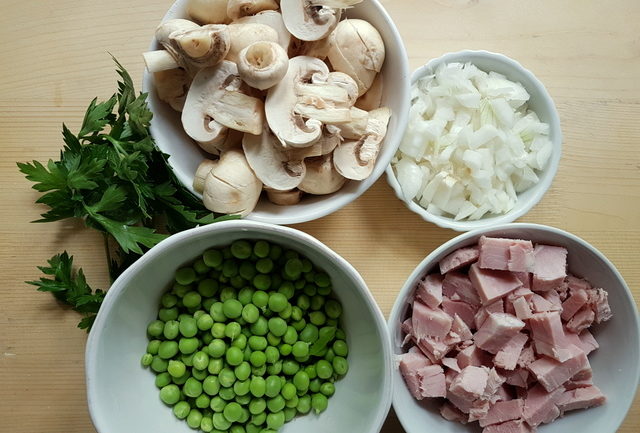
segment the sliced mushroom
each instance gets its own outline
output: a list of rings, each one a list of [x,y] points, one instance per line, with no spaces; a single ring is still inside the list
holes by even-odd
[[[333,154],[333,162],[336,169],[340,174],[346,178],[356,180],[362,180],[368,177],[372,172],[383,140],[386,134],[388,122],[392,112],[387,107],[383,107],[370,112],[367,128],[367,134],[358,140],[346,141],[336,148]]]
[[[218,155],[228,149],[235,147],[240,146],[242,141],[243,133],[226,127],[222,126],[221,133],[213,139],[209,141],[197,141],[197,143],[201,149],[213,155]]]
[[[356,19],[348,19],[339,23],[329,37],[330,45],[328,58],[335,70],[348,74],[358,83],[359,95],[363,95],[371,86],[377,73],[381,70],[385,57],[385,50],[384,43],[378,31],[367,21]]]
[[[281,46],[275,42],[267,42],[262,41],[251,44],[240,52],[237,64],[239,73],[244,82],[250,86],[260,90],[264,90],[274,86],[284,77],[287,71],[289,63],[287,54]]]
[[[228,24],[231,20],[227,14],[227,6],[228,0],[189,0],[187,4],[187,13],[192,19],[202,24]]]
[[[278,190],[289,190],[298,186],[304,177],[306,172],[305,166],[301,159],[297,160],[292,160],[277,139],[273,135],[267,126],[261,136],[254,136],[245,133],[242,144],[245,155],[249,164],[258,178],[262,181],[264,185],[270,188]]]
[[[268,92],[265,104],[266,116],[269,125],[274,133],[285,146],[298,147],[306,147],[311,145],[320,138],[322,122],[329,123],[346,122],[350,120],[350,107],[355,101],[357,97],[357,86],[353,80],[345,74],[330,73],[326,64],[318,59],[305,56],[299,56],[289,60],[289,68],[284,78]]]
[[[291,42],[291,35],[284,24],[281,13],[277,11],[265,10],[254,15],[242,17],[236,20],[235,23],[240,24],[254,23],[267,25],[273,28],[278,33],[278,42],[287,53]]]
[[[230,24],[228,27],[230,35],[231,45],[229,51],[226,56],[226,60],[234,62],[238,61],[239,54],[243,49],[256,42],[263,41],[274,42],[278,42],[278,35],[275,29],[265,24],[248,23],[246,24]]]
[[[286,152],[290,161],[302,161],[307,158],[322,156],[329,154],[341,143],[341,138],[338,130],[332,125],[326,125],[319,140],[309,147],[299,148],[290,147],[286,149]]]
[[[253,15],[264,10],[277,10],[279,7],[278,3],[274,0],[228,0],[227,11],[227,15],[233,20],[249,15]]]
[[[182,111],[184,105],[191,80],[185,70],[181,69],[170,69],[154,73],[154,82],[156,91],[159,99],[169,104],[175,111]]]
[[[265,188],[269,201],[277,205],[285,206],[294,205],[300,202],[303,192],[298,189],[294,189],[286,191],[281,191],[268,188]]]
[[[355,107],[351,107],[350,111],[351,121],[334,125],[339,131],[340,136],[344,139],[358,139],[367,133],[367,127],[369,119],[369,114],[368,112]]]
[[[304,41],[313,41],[322,39],[329,35],[336,26],[340,20],[342,9],[349,7],[361,2],[363,0],[281,0],[280,5],[285,24],[290,33],[297,38]]]
[[[219,160],[213,160],[205,159],[199,165],[194,176],[193,185],[193,189],[197,192],[202,194],[204,190],[205,181],[207,176],[210,172],[217,164]]]
[[[319,157],[307,159],[305,162],[307,170],[306,175],[298,187],[302,191],[312,194],[319,195],[329,194],[338,191],[345,183],[347,179],[338,173],[335,169],[332,161],[333,157],[331,154]]]
[[[238,90],[241,83],[235,62],[223,61],[219,65],[201,70],[196,74],[189,90],[182,115],[182,121],[185,131],[197,141],[211,141],[206,139],[198,139],[193,135],[217,128],[217,124],[212,125],[211,119],[216,123],[236,130],[256,135],[260,134],[263,126],[264,104],[260,99],[249,96]],[[219,131],[215,136],[219,135]]]
[[[315,41],[303,41],[295,39],[290,48],[290,57],[293,57],[303,55],[317,58],[324,61],[327,57],[330,46],[328,37]]]
[[[166,51],[175,61],[177,65],[187,70],[193,76],[199,69],[216,65],[225,58],[230,48],[230,34],[226,25],[208,25],[200,26],[191,21],[182,19],[172,19],[161,24],[156,31],[156,38]],[[151,52],[144,55],[147,66],[150,72],[156,72],[169,65],[165,54]]]
[[[382,73],[378,73],[375,78],[370,88],[363,95],[359,97],[354,106],[366,111],[371,111],[380,107],[382,100],[383,82]]]
[[[242,151],[238,149],[232,149],[223,153],[219,161],[210,171],[205,180],[203,195],[203,201],[206,208],[217,213],[247,215],[255,208],[261,194],[262,184],[252,171]]]

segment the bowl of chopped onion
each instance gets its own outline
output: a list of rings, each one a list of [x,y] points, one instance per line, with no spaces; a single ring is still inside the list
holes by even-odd
[[[486,51],[466,51],[446,54],[431,60],[412,74],[411,105],[408,125],[398,150],[386,172],[388,182],[406,206],[425,220],[444,228],[465,231],[511,222],[522,216],[538,203],[549,188],[557,171],[561,155],[562,136],[558,112],[552,99],[542,83],[518,62],[503,55]]]

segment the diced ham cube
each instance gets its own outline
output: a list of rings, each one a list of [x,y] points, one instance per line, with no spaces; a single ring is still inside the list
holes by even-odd
[[[528,386],[530,372],[523,368],[519,368],[512,371],[505,372],[506,380],[507,384],[526,389]]]
[[[455,394],[448,389],[446,399],[462,412],[466,414],[469,414],[475,400],[476,399],[469,399],[461,397]],[[468,421],[468,416],[467,419]]]
[[[467,400],[475,400],[482,396],[486,387],[488,378],[487,369],[482,367],[469,366],[462,369],[462,371],[455,377],[448,390],[453,394]]]
[[[522,288],[529,289],[530,292],[532,281],[532,274],[529,272],[514,272],[514,274],[522,283]]]
[[[555,390],[577,373],[590,365],[585,354],[580,348],[570,344],[569,349],[572,354],[572,356],[562,363],[552,358],[542,357],[533,362],[527,367],[536,378],[541,385],[549,392]]]
[[[563,308],[562,307],[562,301],[559,294],[557,290],[553,289],[542,294],[544,299],[548,301],[552,305],[548,311],[557,311],[562,312]]]
[[[473,305],[480,305],[480,299],[476,290],[467,275],[461,273],[456,271],[453,271],[446,274],[443,281],[443,287],[442,285],[443,294],[452,299],[459,299]]]
[[[575,374],[571,379],[573,381],[582,381],[589,380],[593,378],[593,372],[589,364],[586,367]]]
[[[428,275],[418,283],[415,294],[415,297],[431,308],[435,309],[442,303],[442,287],[444,276],[437,274]]]
[[[474,318],[479,306],[474,305],[461,301],[453,301],[447,298],[443,298],[442,309],[448,314],[453,317],[457,315],[466,323],[469,328],[474,327]]]
[[[459,367],[458,362],[456,358],[451,358],[445,357],[441,359],[442,365],[443,365],[452,370],[457,372],[461,372],[461,368]]]
[[[517,365],[520,367],[525,367],[527,366],[536,359],[535,353],[532,345],[530,344],[526,346],[525,346],[522,351],[519,358],[518,359]]]
[[[441,274],[445,274],[452,271],[468,266],[478,260],[479,254],[479,246],[473,246],[458,249],[444,258],[439,262],[439,266]]]
[[[601,405],[605,403],[606,398],[597,386],[587,386],[589,387],[578,388],[564,392],[558,400],[557,405],[561,413],[563,413],[571,410],[584,409]]]
[[[470,409],[469,414],[469,422],[477,421],[486,417],[490,408],[490,402],[486,400],[479,400],[474,401]]]
[[[554,246],[537,244],[534,249],[534,264],[532,286],[532,291],[546,291],[560,287],[566,276],[567,256],[567,252],[566,248]]]
[[[441,397],[446,397],[446,389],[444,371],[440,365],[431,365],[420,368],[417,373],[419,380],[421,396],[430,398]]]
[[[490,425],[486,427],[482,430],[482,433],[531,433],[535,432],[535,429],[532,429],[526,422],[521,419],[509,421],[501,424],[496,424]]]
[[[589,290],[589,303],[591,307],[595,314],[595,323],[600,323],[608,320],[612,317],[612,313],[608,301],[608,294],[604,289],[599,288],[597,289]]]
[[[482,304],[486,305],[491,303],[497,299],[502,297],[522,286],[521,281],[511,272],[505,271],[482,269],[476,263],[470,266],[469,277],[473,285],[480,297]]]
[[[599,348],[599,344],[589,330],[585,329],[579,334],[579,338],[581,342],[579,346],[587,355],[593,351]]]
[[[533,246],[531,241],[500,238],[493,238],[482,236],[479,241],[480,251],[478,262],[479,266],[484,269],[505,270],[519,272],[530,272],[533,264]]]
[[[516,368],[518,360],[526,342],[528,341],[528,335],[519,332],[513,336],[502,349],[500,349],[494,358],[494,363],[497,367],[509,370],[513,370]]]
[[[501,313],[495,313],[490,315],[484,322],[482,326],[476,333],[474,337],[475,342],[478,347],[491,353],[495,354],[505,346],[513,336],[519,332],[526,324],[512,315]]]
[[[445,402],[440,409],[440,413],[442,417],[450,421],[458,422],[462,424],[468,424],[467,416],[449,402]]]
[[[413,334],[413,329],[412,322],[411,318],[409,318],[404,321],[403,321],[401,325],[401,329],[404,333],[409,334]]]
[[[491,361],[491,356],[486,352],[482,350],[475,345],[472,345],[459,352],[456,358],[461,369],[470,366],[475,366],[477,367],[490,365]]]
[[[417,340],[417,345],[428,358],[435,363],[441,359],[449,353],[452,347],[444,342],[432,337],[426,337]]]
[[[532,313],[529,303],[524,297],[518,297],[513,301],[513,305],[515,312],[516,317],[521,320],[527,320],[531,317]]]
[[[589,297],[586,290],[582,289],[576,290],[570,290],[570,295],[562,304],[562,309],[561,318],[565,321],[569,321],[587,302]]]
[[[554,309],[553,304],[543,297],[536,293],[534,293],[530,300],[530,304],[534,313],[539,313],[553,311]]]
[[[558,416],[559,412],[556,406],[556,403],[565,390],[561,386],[552,392],[548,392],[539,384],[528,390],[524,402],[523,418],[531,426],[535,427],[542,423],[550,422]]]
[[[488,373],[487,384],[484,392],[481,399],[490,401],[495,399],[498,400],[496,395],[501,387],[506,381],[506,377],[499,375],[495,368],[491,368]]]
[[[470,329],[463,319],[459,315],[455,314],[452,325],[451,332],[458,335],[462,341],[472,339],[473,335]]]
[[[504,401],[500,401],[491,406],[487,415],[484,419],[481,419],[479,423],[481,427],[485,427],[488,425],[503,423],[503,422],[522,418],[524,405],[524,401],[520,399],[513,399],[515,400]]]
[[[535,313],[529,320],[536,351],[540,354],[543,354],[562,362],[566,360],[571,356],[571,352],[567,348],[565,344],[566,340],[559,312]]]
[[[595,318],[595,314],[593,310],[586,305],[577,312],[566,324],[566,328],[572,332],[576,333],[580,333],[591,326]]]
[[[427,306],[421,302],[415,301],[413,305],[412,321],[413,331],[413,335],[419,340],[429,337],[444,338],[450,331],[453,320],[446,312],[439,308],[434,309]]]
[[[504,313],[504,303],[502,299],[498,299],[492,303],[482,307],[481,306],[474,318],[474,321],[476,329],[480,328],[490,313]]]
[[[406,353],[399,356],[400,361],[399,364],[399,369],[409,390],[413,397],[420,401],[423,398],[420,386],[420,378],[419,373],[420,369],[424,368],[431,365],[431,362],[423,355],[414,352],[412,353]]]
[[[566,278],[567,287],[572,290],[587,290],[592,288],[591,284],[587,280],[579,278],[569,273]]]
[[[588,387],[593,386],[593,382],[591,378],[587,378],[589,379],[575,380],[572,379],[568,381],[563,385],[566,390],[573,390],[579,388],[584,388]]]

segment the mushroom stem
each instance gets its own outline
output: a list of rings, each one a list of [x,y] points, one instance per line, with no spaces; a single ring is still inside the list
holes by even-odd
[[[227,14],[233,21],[243,16],[252,15],[265,10],[277,10],[279,7],[278,3],[274,0],[228,0]]]
[[[303,192],[297,189],[293,189],[288,191],[282,191],[265,188],[269,201],[277,205],[284,206],[294,205],[300,202]]]
[[[260,90],[264,90],[274,86],[285,76],[289,64],[287,55],[284,49],[277,43],[260,41],[252,44],[241,51],[237,62],[238,70],[240,77],[250,86]]]
[[[151,73],[159,72],[172,69],[175,69],[179,67],[178,63],[172,55],[166,50],[156,50],[143,53],[143,57],[147,70]]]

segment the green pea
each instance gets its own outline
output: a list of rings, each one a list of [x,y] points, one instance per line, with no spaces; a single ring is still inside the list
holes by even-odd
[[[208,250],[203,253],[202,259],[204,263],[208,266],[212,268],[217,268],[221,266],[223,259],[222,253],[218,250]]]
[[[319,331],[316,325],[310,323],[306,325],[304,329],[299,333],[299,339],[307,343],[314,343],[318,339],[319,335]]]
[[[332,348],[334,352],[337,356],[346,357],[348,354],[348,347],[345,341],[343,340],[336,340],[333,344]]]
[[[307,324],[306,320],[305,319],[301,319],[301,320],[293,322],[291,326],[299,333],[304,329]]]
[[[246,380],[242,381],[238,380],[234,383],[233,387],[234,393],[235,391],[236,396],[243,396],[249,393],[250,391],[250,380]]]
[[[296,305],[303,311],[307,311],[310,307],[310,299],[307,295],[303,294],[299,296],[298,296]]]
[[[345,375],[348,371],[348,363],[346,359],[340,356],[335,356],[332,362],[332,365],[335,372],[339,375]]]
[[[269,332],[268,323],[267,319],[261,316],[260,316],[257,321],[250,326],[250,330],[254,335],[263,336],[267,334]]]
[[[245,428],[241,425],[239,424],[235,424],[229,429],[229,433],[246,433],[246,432]],[[238,420],[238,423],[242,423],[242,418]]]
[[[160,391],[160,397],[163,402],[168,405],[172,405],[177,403],[180,399],[180,390],[177,385],[171,384],[163,387]]]
[[[247,345],[247,338],[244,334],[240,333],[240,334],[236,336],[232,343],[232,346],[236,347],[242,350],[244,350]]]
[[[312,396],[312,398],[311,403],[312,407],[316,414],[318,414],[326,410],[328,405],[328,400],[326,396],[322,394],[318,393],[317,393]]]
[[[202,386],[205,393],[211,396],[216,396],[219,391],[220,387],[220,383],[218,377],[212,375],[208,375],[204,380]]]
[[[157,355],[161,341],[159,340],[151,340],[147,345],[146,352],[152,355]]]
[[[196,338],[181,338],[178,344],[180,352],[187,355],[195,352],[198,348],[199,344],[199,340]]]
[[[168,361],[167,361],[163,359],[158,356],[154,356],[152,361],[150,365],[151,369],[157,373],[161,373],[167,371],[168,365]]]
[[[293,283],[289,281],[284,281],[280,286],[278,290],[278,293],[282,294],[288,300],[289,300],[294,296],[295,292],[295,288]]]
[[[180,332],[183,336],[188,338],[193,337],[197,334],[198,329],[197,325],[197,321],[193,318],[185,318],[179,322],[179,328]]]
[[[308,389],[310,382],[309,376],[306,371],[299,370],[301,371],[296,372],[293,378],[293,384],[298,391],[304,392]]]
[[[287,356],[291,354],[292,350],[292,346],[289,344],[284,343],[279,346],[279,350],[281,355],[283,356]]]
[[[316,311],[321,310],[325,303],[325,299],[324,297],[319,295],[316,295],[311,298],[310,306],[311,310]]]
[[[264,350],[267,346],[267,339],[261,336],[251,336],[248,340],[249,347],[253,350]]]
[[[251,394],[249,393],[248,393],[244,395],[237,395],[235,399],[235,401],[242,405],[243,405],[243,407],[248,405],[252,398]]]
[[[277,376],[271,375],[266,378],[265,389],[265,396],[272,398],[276,396],[280,393],[282,385],[281,379]]]
[[[331,295],[332,291],[330,286],[324,287],[317,286],[317,294],[321,295],[322,296],[327,296]]]
[[[307,365],[304,369],[304,371],[308,376],[311,379],[315,379],[317,376],[315,365]]]
[[[288,400],[285,401],[285,408],[294,408],[297,406],[299,398],[297,394],[294,394],[292,398]]]
[[[171,340],[176,339],[179,334],[179,324],[178,322],[174,320],[170,320],[164,324],[163,334],[166,339]]]
[[[222,269],[222,273],[224,277],[230,278],[235,276],[238,275],[239,270],[237,262],[234,260],[225,260],[223,263]]]
[[[219,392],[220,397],[227,401],[231,401],[235,399],[235,393],[232,386],[228,388],[221,388]]]
[[[271,272],[274,268],[274,264],[272,260],[268,258],[261,258],[256,262],[255,267],[258,272],[263,274],[267,274]]]
[[[252,374],[256,376],[264,376],[267,370],[267,366],[266,364],[259,367],[252,367]]]
[[[266,292],[261,290],[258,290],[253,293],[252,298],[252,303],[257,307],[263,309],[268,305],[269,297],[269,296]]]
[[[314,279],[315,284],[319,286],[320,287],[328,287],[331,283],[330,277],[324,272],[317,272]]]
[[[237,240],[231,243],[231,254],[235,257],[239,259],[246,259],[250,257],[253,250],[251,243],[245,240]]]
[[[235,299],[227,299],[223,304],[223,312],[227,318],[231,319],[235,319],[241,316],[243,307],[241,303]]]
[[[295,280],[299,278],[302,272],[303,265],[301,260],[297,258],[293,258],[286,261],[284,268],[284,274],[287,278],[291,280]]]
[[[267,412],[263,412],[258,414],[252,415],[251,420],[252,423],[258,425],[263,425],[266,421]]]
[[[223,310],[223,303],[221,302],[215,302],[211,307],[210,311],[210,315],[211,315],[215,322],[226,322],[228,318],[224,315]]]
[[[344,331],[345,330],[339,329],[336,330],[335,338],[339,340],[346,340],[346,335]]]
[[[266,408],[266,401],[262,398],[253,398],[249,404],[249,412],[254,415],[259,414],[264,412]]]
[[[223,323],[219,323],[217,322],[212,325],[211,329],[211,333],[213,337],[217,339],[221,339],[225,337],[225,331],[226,325]]]
[[[247,282],[247,280],[243,278],[239,275],[236,275],[230,278],[230,282],[231,286],[235,289],[241,289]],[[234,294],[237,299],[237,296],[234,292]]]
[[[205,353],[202,351],[198,351],[200,352],[195,353],[193,359],[193,367],[199,370],[203,370],[207,369],[209,362],[209,356]]]
[[[232,423],[237,421],[241,416],[242,408],[239,404],[235,402],[230,402],[232,403],[227,404],[223,412],[224,416],[228,421]]]
[[[267,408],[268,408],[270,412],[278,412],[282,410],[285,406],[285,400],[282,395],[278,395],[274,397],[267,400]]]
[[[209,269],[202,259],[197,259],[193,264],[193,268],[196,272],[198,274],[203,274],[207,273]]]
[[[210,314],[205,313],[198,317],[196,324],[197,324],[197,328],[202,331],[209,331],[212,327],[214,323],[213,319]]]
[[[249,363],[243,361],[240,365],[236,366],[234,370],[234,373],[237,379],[241,381],[247,380],[251,374],[251,368]]]
[[[285,407],[284,412],[283,410],[285,417],[285,422],[289,422],[290,421],[296,416],[297,412],[295,406],[293,407]],[[296,399],[296,407],[298,402]]]
[[[266,382],[264,378],[259,376],[255,376],[251,378],[250,387],[250,391],[253,396],[257,397],[261,397],[265,395],[266,389]]]
[[[240,324],[236,322],[231,322],[226,325],[225,330],[225,336],[229,338],[234,339],[240,335],[242,330]]]
[[[164,308],[170,308],[175,307],[178,301],[178,297],[176,295],[169,293],[165,293],[161,298],[161,303]]]
[[[192,378],[187,379],[183,387],[183,391],[186,396],[194,398],[198,397],[203,391],[202,383],[196,379],[192,377]]]
[[[196,291],[191,291],[186,294],[183,299],[183,305],[187,308],[197,308],[201,303],[202,298],[200,294]]]
[[[283,366],[282,370],[285,375],[293,376],[298,371],[300,367],[299,365],[296,361],[288,359],[283,362]]]
[[[207,371],[211,374],[219,374],[222,369],[223,369],[224,363],[223,359],[219,358],[217,359],[210,359],[209,364]]]
[[[258,320],[259,316],[259,309],[253,304],[246,304],[243,308],[241,314],[242,317],[246,322],[251,324],[256,322]]]
[[[153,359],[153,355],[149,353],[145,353],[142,357],[141,360],[141,364],[143,367],[147,367],[151,365]]]
[[[277,430],[283,426],[285,422],[285,416],[284,412],[280,411],[279,412],[271,413],[267,415],[266,423],[267,423],[268,428],[272,429],[273,430]]]
[[[184,401],[179,401],[173,408],[173,412],[176,417],[181,420],[185,419],[188,415],[191,409],[191,408],[188,402]]]
[[[271,278],[269,275],[265,274],[256,274],[253,279],[252,282],[255,288],[261,291],[264,291],[269,290],[272,284]]]
[[[326,317],[324,313],[320,311],[314,311],[309,314],[310,322],[316,326],[320,326],[324,325],[326,321]]]
[[[282,247],[278,245],[270,245],[269,255],[268,255],[273,261],[278,260],[281,256],[283,252]]]
[[[291,316],[291,320],[295,321],[299,321],[303,318],[303,314],[301,308],[297,306],[293,306],[292,309]]]
[[[270,294],[268,303],[269,309],[276,313],[284,310],[288,304],[286,296],[278,292]]]
[[[301,341],[297,341],[293,346],[292,349],[292,353],[294,357],[298,358],[298,357],[302,358],[307,356],[309,353],[309,344]]]
[[[304,395],[299,398],[298,404],[296,408],[298,412],[302,414],[306,414],[310,412],[311,410],[311,396],[309,395]]]
[[[243,353],[243,362],[248,362],[250,361],[250,357],[252,352],[251,348],[247,346],[244,350]]]
[[[193,365],[193,357],[194,353],[190,353],[192,354],[183,354],[180,356],[180,360],[188,367],[192,367]]]
[[[159,310],[158,315],[159,319],[162,321],[166,322],[168,321],[177,319],[179,313],[178,312],[178,308],[175,307],[171,308],[163,308]]]
[[[333,350],[334,349],[326,349],[326,354],[324,355],[324,359],[332,363],[335,357],[335,354]]]
[[[253,366],[258,367],[264,365],[266,361],[266,355],[261,351],[253,351],[250,356],[250,362]]]
[[[335,300],[331,299],[326,302],[325,307],[325,309],[324,307],[325,312],[328,317],[333,319],[337,319],[341,316],[342,312],[342,308],[340,303]]]
[[[210,397],[203,393],[195,399],[195,404],[199,409],[204,409],[209,407],[210,401]]]
[[[267,369],[267,374],[272,375],[279,375],[282,371],[282,366],[283,362],[281,360],[267,366],[266,371]]]
[[[214,427],[212,421],[211,417],[205,416],[204,415],[201,421],[200,428],[203,432],[208,433],[212,432]]]
[[[311,298],[317,294],[317,286],[311,284],[306,284],[303,288],[303,290],[304,294],[305,294]]]
[[[239,275],[243,278],[249,281],[251,281],[253,278],[257,273],[257,271],[253,263],[246,261],[245,261],[240,264],[239,269]]]
[[[219,358],[223,356],[226,351],[226,343],[221,339],[216,339],[212,340],[208,347],[209,351],[209,355],[214,358]]]
[[[243,354],[241,349],[231,346],[226,352],[225,357],[228,364],[232,366],[236,366],[240,364],[243,360]]]
[[[322,384],[320,388],[320,392],[324,395],[328,397],[332,396],[335,392],[335,388],[334,384],[329,382],[326,382]]]
[[[226,367],[225,366],[220,372],[218,376],[219,381],[222,386],[225,387],[230,387],[232,386],[236,379],[234,372],[230,369]]]
[[[173,377],[172,380],[174,384],[179,385],[184,385],[184,384],[191,376],[191,372],[187,370],[185,370],[185,372],[182,376],[178,377]]]
[[[276,336],[272,333],[270,331],[267,335],[267,340],[268,344],[272,346],[276,346],[280,344],[282,340],[281,337]]]
[[[232,423],[227,420],[225,416],[221,412],[213,413],[212,420],[215,429],[222,431],[226,431],[230,428]]]
[[[155,378],[155,383],[156,387],[161,388],[162,388],[168,385],[172,382],[172,379],[170,374],[166,372],[165,372],[158,374]]]
[[[289,400],[293,398],[296,394],[297,390],[295,385],[291,382],[287,382],[282,388],[281,394],[285,400]]]
[[[287,303],[284,309],[278,313],[279,317],[284,318],[282,319],[288,320],[291,316],[293,306],[292,308],[291,304]]]
[[[191,290],[191,286],[187,285],[182,285],[177,283],[173,286],[172,291],[172,293],[176,295],[179,298],[183,298],[185,294],[189,292]]]
[[[203,298],[210,298],[214,296],[219,290],[219,285],[218,281],[210,278],[206,278],[198,282],[197,291]]]
[[[294,286],[297,290],[304,289],[305,286],[307,282],[305,279],[301,278],[302,279],[299,279],[294,282]],[[311,296],[316,293],[314,292],[315,293],[308,295]]]
[[[168,365],[168,369],[167,370],[170,375],[175,378],[178,378],[184,375],[186,371],[186,367],[184,363],[180,361],[175,360],[171,360]]]
[[[278,361],[280,354],[277,348],[273,346],[267,346],[265,350],[265,359],[267,363],[272,364]]]
[[[318,377],[322,379],[327,379],[331,377],[333,373],[333,369],[331,364],[328,361],[324,360],[319,360],[316,365],[316,369]]]
[[[273,317],[268,320],[268,326],[269,330],[274,336],[279,337],[284,336],[288,328],[286,322],[282,318],[278,317]]]
[[[181,268],[176,271],[175,275],[175,279],[178,284],[184,285],[188,285],[195,281],[196,277],[196,273],[194,269],[190,267],[184,267],[186,268]]]
[[[260,258],[264,258],[269,256],[270,250],[270,248],[269,243],[263,240],[259,240],[254,244],[253,251],[256,256]]]
[[[309,384],[309,391],[313,393],[315,393],[319,392],[322,384],[321,380],[317,378],[312,380],[311,380]]]
[[[210,409],[215,412],[218,413],[222,412],[227,404],[225,400],[218,396],[214,396],[211,400],[210,405]]]

